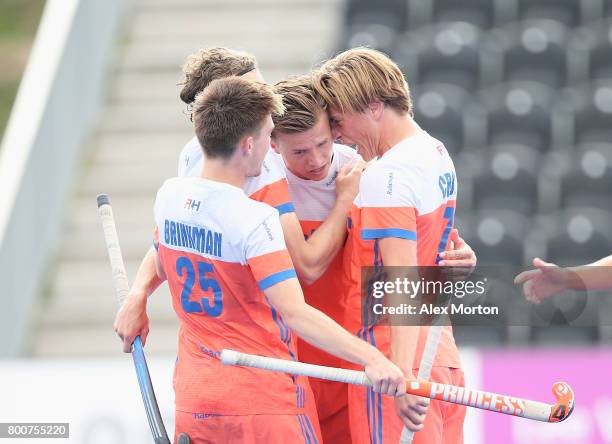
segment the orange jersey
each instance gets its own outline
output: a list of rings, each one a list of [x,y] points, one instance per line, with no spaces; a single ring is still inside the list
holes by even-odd
[[[436,265],[439,253],[447,248],[448,238],[453,225],[457,188],[454,166],[443,144],[425,132],[420,133],[399,143],[366,169],[361,178],[359,193],[352,208],[349,223],[349,237],[344,258],[345,277],[348,281],[347,311],[346,318],[347,327],[361,338],[374,345],[389,356],[390,350],[390,327],[377,324],[372,313],[373,295],[366,295],[363,308],[361,294],[361,267],[379,267],[383,265],[379,249],[379,239],[391,237],[413,240],[417,243],[417,265],[424,266]],[[450,326],[443,330],[434,365],[457,368],[461,366]],[[421,328],[415,359],[413,367],[418,368],[429,328]]]
[[[333,144],[333,156],[329,172],[326,178],[319,181],[307,180],[300,178],[287,169],[286,173],[289,186],[289,193],[302,229],[305,238],[311,236],[327,217],[335,204],[336,198],[336,178],[341,168],[355,163],[360,157],[354,149],[343,145]],[[342,326],[344,322],[345,296],[342,279],[342,254],[338,253],[321,277],[310,285],[302,284],[305,300],[310,305],[325,313]],[[315,364],[333,366],[340,366],[343,361],[302,341],[299,341],[299,357],[301,361]]]
[[[247,178],[244,189],[247,196],[254,200],[265,203],[277,209],[280,215],[294,211],[294,208],[289,197],[287,179],[285,175],[285,168],[281,158],[270,149],[266,155],[263,162],[260,175]],[[185,145],[180,154],[178,165],[178,177],[199,177],[201,173],[204,160],[203,152],[198,140],[194,137]]]
[[[285,359],[296,359],[291,332],[280,315],[263,294],[263,290],[283,280],[297,278],[291,260],[286,249],[277,211],[268,205],[249,199],[242,190],[230,185],[199,178],[176,178],[166,181],[158,193],[155,205],[156,235],[159,258],[167,277],[174,309],[180,321],[179,348],[174,377],[177,410],[209,414],[232,415],[275,414],[303,414],[307,383],[304,378],[240,367],[223,366],[219,360],[220,351],[225,348]]]

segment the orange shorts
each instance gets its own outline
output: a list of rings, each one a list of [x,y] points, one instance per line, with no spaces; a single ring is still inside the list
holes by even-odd
[[[344,444],[351,444],[351,440],[348,411],[348,388],[347,384],[310,378],[310,382],[316,403],[323,443]]]
[[[191,444],[220,444],[229,443],[252,444],[277,443],[281,444],[290,443],[316,444],[321,443],[320,436],[316,436],[313,424],[307,415],[243,415],[239,416],[203,414],[175,411],[175,433],[174,442],[177,442],[179,433],[185,433],[189,435]]]
[[[348,390],[349,400],[349,417],[352,439],[354,444],[398,444],[404,424],[396,414],[394,397],[377,394],[370,388],[350,386]],[[423,429],[414,435],[413,444],[463,444],[463,424],[466,412],[464,406],[432,400],[428,409]],[[430,380],[445,384],[464,386],[464,376],[462,370],[443,367],[433,367]]]

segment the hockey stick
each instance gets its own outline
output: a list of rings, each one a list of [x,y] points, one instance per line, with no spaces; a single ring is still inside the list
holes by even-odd
[[[112,269],[113,279],[120,307],[123,303],[129,291],[128,280],[121,252],[111,205],[108,195],[100,193],[97,197],[98,212],[102,223],[107,250]],[[132,345],[132,354],[138,381],[150,428],[155,444],[171,444],[162,420],[153,388],[140,336],[137,336]]]
[[[417,379],[420,381],[425,381],[429,380],[434,361],[443,327],[442,325],[432,325],[429,330],[426,342],[420,364]],[[400,439],[400,444],[408,444],[412,443],[415,432],[411,431],[404,425]]]
[[[438,400],[529,419],[538,421],[555,423],[563,421],[572,413],[574,406],[574,392],[566,382],[558,382],[554,384],[552,390],[556,400],[556,404],[550,404],[514,397],[432,382],[424,381],[408,381],[406,393]],[[364,386],[372,386],[364,372],[316,365],[248,354],[226,349],[221,352],[221,362],[226,365],[237,365],[310,377]]]

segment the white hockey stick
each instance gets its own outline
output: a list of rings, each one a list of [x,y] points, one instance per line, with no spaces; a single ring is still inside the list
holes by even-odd
[[[425,381],[409,381],[406,393],[495,412],[545,422],[559,422],[564,420],[572,413],[574,405],[574,392],[566,382],[558,382],[553,385],[553,392],[557,401],[554,405],[520,398]],[[328,367],[242,353],[226,349],[221,352],[221,362],[226,365],[237,365],[310,377],[365,386],[373,385],[364,372],[360,371]]]
[[[432,325],[429,330],[425,346],[419,367],[417,379],[420,381],[425,381],[429,380],[431,372],[437,351],[440,337],[442,332],[443,326],[439,325]],[[406,427],[404,427],[400,439],[400,444],[411,444],[415,433],[411,431]]]

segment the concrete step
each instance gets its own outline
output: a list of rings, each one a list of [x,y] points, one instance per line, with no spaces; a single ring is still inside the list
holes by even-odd
[[[184,38],[203,42],[212,39],[221,39],[227,41],[226,45],[237,44],[244,40],[245,35],[264,37],[273,42],[285,38],[293,39],[297,37],[312,38],[321,33],[328,34],[333,33],[336,24],[329,19],[329,8],[314,8],[308,4],[294,4],[269,4],[243,8],[240,14],[236,15],[236,8],[202,8],[194,9],[182,8],[169,10],[160,8],[142,10],[135,16],[129,37],[134,41]]]
[[[139,195],[127,195],[120,193],[115,195],[110,194],[115,220],[118,228],[118,235],[123,238],[124,231],[138,229],[148,225],[153,226],[153,208],[155,195],[150,193]],[[98,216],[96,202],[92,196],[84,196],[76,199],[73,203],[70,211],[71,219],[65,222],[64,227],[67,231],[85,231],[89,233],[93,231],[98,231],[102,235],[100,223]]]
[[[79,260],[85,261],[96,260],[105,257],[106,252],[106,248],[102,234],[100,229],[86,228],[77,227],[66,231],[59,256],[59,260],[68,260],[72,261]],[[154,221],[152,215],[149,224],[145,222],[138,225],[132,224],[137,227],[126,228],[121,222],[117,222],[117,228],[121,244],[121,249],[125,260],[137,260],[142,257],[147,250],[152,246]],[[133,216],[144,220],[141,214]]]
[[[228,46],[253,53],[257,58],[259,65],[264,71],[270,68],[277,69],[283,68],[296,69],[306,72],[317,63],[329,55],[329,51],[321,48],[321,43],[318,39],[308,38],[291,38],[291,36],[274,41],[269,38],[255,35],[247,39],[243,38],[239,41],[243,44],[232,44],[226,39],[215,37],[208,39],[195,41],[191,39],[169,39],[156,41],[146,40],[134,42],[125,48],[121,57],[122,69],[139,72],[164,71],[177,72],[177,68],[181,66],[188,55],[203,47],[216,46]]]
[[[176,86],[182,79],[181,68],[177,66],[173,71],[155,71],[149,74],[140,72],[122,71],[118,73],[112,93],[111,99],[113,103],[130,102],[136,104],[143,102],[150,104],[158,101],[163,102],[174,101],[179,102],[181,107],[185,107],[180,100],[179,95],[181,86]],[[289,75],[304,74],[305,70],[282,68],[269,68],[261,71],[266,81],[272,84],[287,77]]]
[[[200,10],[204,7],[217,10],[225,8],[229,9],[261,7],[266,6],[286,7],[288,3],[284,0],[185,0],[135,0],[134,3],[136,9],[140,12],[152,9],[168,9],[172,11],[179,9],[185,9]],[[313,9],[318,8],[330,8],[339,9],[346,0],[292,0],[289,5],[296,6],[307,6]]]
[[[151,138],[155,137],[156,133],[175,132],[183,131],[187,133],[193,133],[193,126],[185,112],[185,106],[178,100],[171,100],[148,102],[126,102],[109,104],[103,114],[99,129],[104,132],[114,132],[131,133],[135,132],[150,133]]]
[[[67,325],[85,328],[91,325],[99,324],[112,326],[118,307],[112,282],[109,265],[104,269],[88,271],[87,274],[107,274],[105,278],[94,280],[84,280],[85,276],[72,276],[72,282],[68,285],[62,282],[56,283],[53,289],[56,295],[47,305],[41,318],[41,325],[45,328],[57,328]],[[170,293],[166,284],[162,284],[150,298],[147,304],[147,312],[150,319],[155,322],[175,322],[176,316],[172,306]],[[59,280],[66,279],[60,276]]]
[[[104,356],[112,356],[122,352],[122,343],[113,330],[112,322],[98,325],[91,325],[84,327],[75,327],[68,325],[59,328],[45,328],[44,333],[37,336],[31,344],[31,354],[41,357]],[[160,322],[150,322],[150,332],[145,345],[146,356],[161,355],[176,355],[178,336],[178,323]]]
[[[131,195],[138,195],[149,194],[153,196],[167,178],[176,176],[177,172],[177,163],[149,164],[141,161],[140,163],[131,165],[97,165],[93,167],[84,179],[80,187],[80,195],[94,197],[99,193],[108,193],[112,196],[116,196],[120,194]]]
[[[148,165],[155,164],[170,164],[176,170],[181,149],[191,138],[193,133],[191,128],[172,132],[155,132],[152,137],[151,132],[131,133],[103,132],[99,134],[95,143],[95,149],[90,159],[92,164],[104,166],[130,165],[144,162]]]

